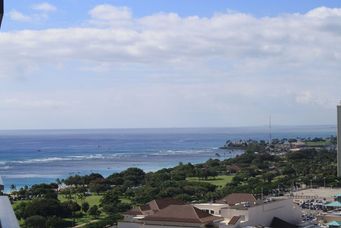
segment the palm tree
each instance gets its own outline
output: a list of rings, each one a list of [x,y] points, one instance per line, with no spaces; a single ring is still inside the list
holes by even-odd
[[[12,183],[10,187],[11,191],[12,192],[16,191],[16,186],[13,184]]]

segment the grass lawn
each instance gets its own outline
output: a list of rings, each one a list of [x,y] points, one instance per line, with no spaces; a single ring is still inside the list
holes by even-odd
[[[95,205],[99,206],[101,197],[103,197],[100,195],[90,195],[92,196],[88,196],[83,200],[86,202],[90,205],[90,207],[94,205]],[[68,201],[68,200],[65,195],[59,194],[58,195],[58,199],[62,202]],[[75,195],[73,195],[73,200],[76,201],[80,206],[82,203],[82,201]]]
[[[132,203],[130,199],[128,198],[123,197],[125,198],[120,198],[120,199],[122,203],[131,204]]]
[[[231,182],[234,176],[230,175],[221,175],[214,178],[209,178],[206,180],[199,179],[198,177],[190,177],[186,178],[187,181],[192,182],[206,182],[215,185],[220,188],[224,187],[227,184]]]
[[[90,207],[94,205],[95,205],[99,206],[101,197],[103,196],[99,195],[90,195],[92,196],[88,196],[85,198],[85,202],[88,202],[90,206]],[[68,199],[64,196],[66,195],[59,194],[58,197],[58,199],[62,202],[68,201]],[[80,206],[82,203],[83,202],[79,199],[78,199],[76,195],[73,195],[73,200],[75,200]],[[121,198],[122,203],[125,203],[130,204],[131,202],[131,200],[127,198]]]

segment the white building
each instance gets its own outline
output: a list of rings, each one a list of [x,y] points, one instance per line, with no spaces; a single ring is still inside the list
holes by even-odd
[[[208,226],[215,227],[219,227],[219,222],[223,220],[223,217],[214,216],[191,205],[170,205],[165,208],[150,215],[142,216],[136,216],[132,219],[127,220],[127,216],[125,219],[126,220],[118,222],[118,228],[176,228],[183,227],[204,228]]]
[[[143,206],[124,213],[124,220],[118,223],[118,228],[154,228],[161,227],[165,228],[180,227],[203,227],[207,226],[223,228],[236,228],[262,226],[268,227],[272,224],[274,220],[291,224],[296,225],[300,223],[302,214],[300,208],[290,199],[267,201],[255,201],[254,195],[241,193],[235,193],[229,195],[216,203],[207,203],[188,205],[181,204],[177,201],[174,201],[178,205],[172,205],[173,201],[171,199],[163,200],[155,200]]]
[[[300,223],[302,214],[301,210],[298,205],[295,205],[291,199],[273,201],[266,203],[258,203],[255,205],[249,207],[245,207],[242,205],[234,206],[227,208],[221,210],[221,215],[224,219],[224,221],[220,223],[220,228],[236,228],[252,226],[262,226],[269,227],[272,223],[275,218],[282,220],[288,223],[296,225]]]
[[[19,228],[19,224],[14,212],[12,206],[8,197],[6,196],[0,196],[0,227],[3,228]],[[4,190],[4,186],[1,176],[0,179],[0,193]]]

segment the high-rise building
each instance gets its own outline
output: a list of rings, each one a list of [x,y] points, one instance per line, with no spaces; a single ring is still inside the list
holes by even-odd
[[[0,28],[1,26],[2,20],[4,12],[4,5],[3,0],[0,0]]]
[[[341,177],[341,101],[340,103],[337,107],[337,176],[340,177]]]

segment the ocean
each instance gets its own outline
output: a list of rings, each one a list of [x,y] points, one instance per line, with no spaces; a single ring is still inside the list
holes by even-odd
[[[130,167],[139,167],[146,171],[151,171],[174,166],[180,162],[187,163],[198,163],[203,162],[211,158],[224,159],[243,153],[243,151],[230,151],[219,149],[227,140],[247,139],[266,140],[270,137],[268,127],[218,128],[185,128],[163,129],[107,129],[85,130],[28,130],[0,131],[0,173],[6,185],[6,192],[12,183],[18,188],[26,185],[30,186],[37,183],[53,182],[58,178],[64,178],[70,175],[98,172],[105,176],[124,170]],[[272,134],[274,138],[323,137],[335,135],[336,130],[335,126],[314,126],[292,127],[273,127]]]

